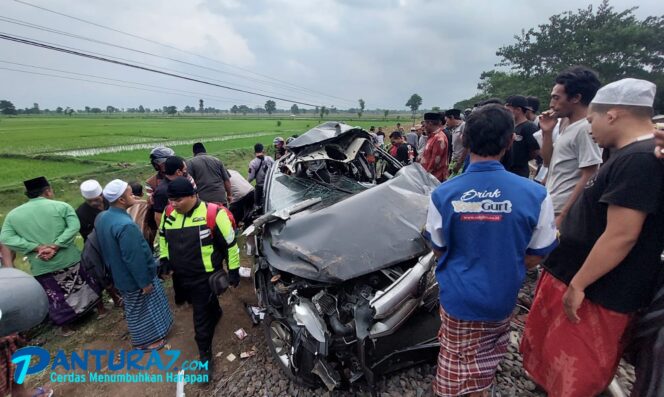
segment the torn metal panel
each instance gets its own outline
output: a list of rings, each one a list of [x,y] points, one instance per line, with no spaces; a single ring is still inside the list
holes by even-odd
[[[295,202],[316,196],[322,199],[320,203],[292,216],[286,221],[277,221],[268,225],[265,230],[263,250],[270,264],[277,269],[308,279],[325,282],[340,282],[361,276],[428,253],[429,249],[421,233],[425,225],[429,198],[432,191],[438,184],[418,163],[401,169],[394,178],[382,184],[352,195],[321,186],[300,189],[303,194],[288,198]],[[310,181],[296,181],[306,185]],[[282,175],[277,178],[292,178]]]

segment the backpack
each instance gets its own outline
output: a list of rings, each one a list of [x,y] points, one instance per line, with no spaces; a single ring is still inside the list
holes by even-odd
[[[236,224],[234,218],[232,214],[225,206],[214,203],[206,203],[207,214],[206,215],[206,222],[207,226],[210,231],[210,236],[214,238],[214,231],[216,223],[216,217],[218,213],[222,208],[226,213],[232,223],[233,229],[236,229]],[[167,217],[171,215],[174,209],[169,203],[165,210],[165,214]]]
[[[81,253],[81,258],[80,262],[85,272],[93,278],[102,289],[105,289],[113,284],[112,276],[109,268],[103,260],[98,240],[96,234],[96,230],[93,230],[88,236]],[[99,219],[100,215],[96,217]],[[95,220],[95,227],[97,223]]]

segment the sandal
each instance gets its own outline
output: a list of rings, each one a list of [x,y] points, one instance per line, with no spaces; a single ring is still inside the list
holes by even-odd
[[[45,389],[42,387],[39,387],[35,388],[35,393],[31,396],[34,397],[52,397],[54,392],[52,389]]]
[[[158,351],[162,349],[166,344],[167,343],[165,338],[156,343],[156,345],[152,346],[153,344],[144,345],[137,348],[138,350],[149,351],[154,351],[152,350]]]

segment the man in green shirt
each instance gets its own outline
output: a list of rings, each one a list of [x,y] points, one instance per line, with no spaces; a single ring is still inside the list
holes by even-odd
[[[100,315],[104,312],[100,288],[91,277],[87,275],[80,263],[80,252],[73,242],[79,231],[80,223],[74,210],[69,204],[54,200],[54,193],[45,177],[38,177],[24,182],[29,201],[10,211],[6,218],[0,233],[0,242],[12,250],[27,256],[32,273],[45,290],[49,299],[49,316],[56,325],[63,326],[63,334],[72,334],[65,326],[97,304]]]

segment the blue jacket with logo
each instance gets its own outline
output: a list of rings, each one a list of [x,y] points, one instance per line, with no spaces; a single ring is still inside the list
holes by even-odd
[[[470,164],[466,172],[440,185],[432,194],[427,220],[426,234],[433,247],[443,252],[437,264],[436,275],[440,290],[440,303],[448,314],[457,319],[471,321],[500,321],[509,317],[516,303],[517,295],[525,276],[525,255],[545,256],[557,246],[555,221],[552,203],[544,187],[529,180],[506,171],[499,161],[483,161]]]

